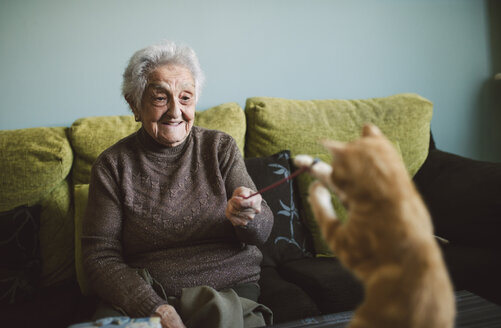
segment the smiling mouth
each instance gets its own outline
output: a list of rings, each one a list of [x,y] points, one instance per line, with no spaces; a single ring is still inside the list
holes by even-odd
[[[184,122],[180,121],[178,122],[162,122],[162,125],[173,126],[175,127],[180,125]]]

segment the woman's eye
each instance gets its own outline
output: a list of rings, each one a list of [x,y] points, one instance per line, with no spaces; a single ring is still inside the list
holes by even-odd
[[[155,96],[157,97],[153,97],[153,101],[154,105],[165,105],[165,104],[167,101],[167,97],[161,96]]]
[[[180,98],[181,101],[186,103],[187,102],[188,102],[192,99],[191,95],[188,95],[184,94],[186,95],[181,95]]]

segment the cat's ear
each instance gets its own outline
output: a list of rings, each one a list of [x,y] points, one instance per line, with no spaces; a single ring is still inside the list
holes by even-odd
[[[368,123],[364,125],[362,129],[362,136],[364,137],[375,136],[379,136],[383,135],[381,131],[376,125],[369,123]]]
[[[321,144],[334,155],[338,155],[344,152],[344,151],[346,147],[346,143],[332,140],[324,139],[325,140],[321,140]]]

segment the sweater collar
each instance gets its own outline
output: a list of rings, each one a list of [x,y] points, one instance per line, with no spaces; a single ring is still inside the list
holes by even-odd
[[[161,144],[148,134],[144,127],[142,127],[137,131],[137,136],[140,144],[148,151],[160,156],[168,156],[177,155],[183,152],[188,144],[192,137],[192,130],[186,139],[182,143],[178,145],[173,147],[169,147]]]

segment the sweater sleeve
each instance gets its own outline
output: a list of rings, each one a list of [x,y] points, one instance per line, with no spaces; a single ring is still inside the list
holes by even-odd
[[[228,144],[222,147],[221,165],[220,168],[224,181],[228,200],[232,195],[234,190],[241,186],[249,188],[256,191],[255,185],[248,173],[243,159],[234,139],[228,136]],[[270,235],[273,224],[273,214],[267,203],[263,200],[261,204],[261,212],[257,214],[253,220],[245,227],[234,227],[237,236],[241,242],[253,245],[260,245],[264,244]]]
[[[130,267],[125,263],[122,252],[121,234],[122,230],[122,208],[120,200],[120,192],[113,174],[112,165],[104,165],[98,161],[92,169],[88,203],[83,224],[82,245],[82,252],[84,271],[93,290],[99,297],[126,312],[128,315],[138,317],[151,315],[158,306],[167,302],[158,296],[150,285],[138,274],[137,269]]]

